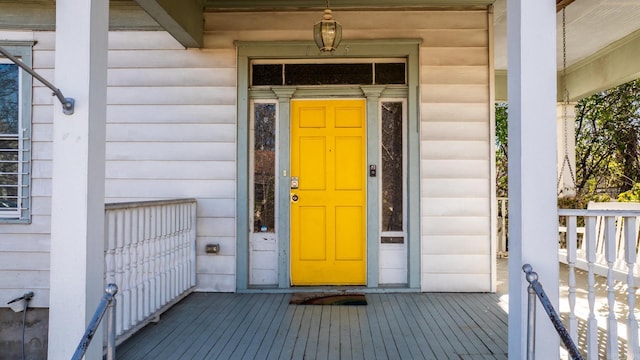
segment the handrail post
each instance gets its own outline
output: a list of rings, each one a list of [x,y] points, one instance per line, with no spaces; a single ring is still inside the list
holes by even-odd
[[[573,340],[570,336],[567,330],[562,323],[558,314],[551,303],[544,290],[542,285],[538,280],[538,276],[530,264],[525,264],[522,268],[526,275],[526,278],[529,283],[529,315],[530,317],[532,312],[531,308],[534,308],[533,313],[535,317],[535,297],[532,302],[531,289],[536,294],[558,334],[569,352],[572,359],[577,360],[583,360],[582,356],[579,351]],[[535,319],[532,328],[530,322],[528,325],[529,329],[528,340],[532,337],[531,333],[535,333]],[[534,346],[528,343],[528,349],[526,350],[531,351],[529,347]],[[533,335],[533,341],[535,342],[535,335]],[[534,358],[526,358],[532,360]],[[532,353],[533,357],[536,354]]]
[[[535,339],[536,317],[536,293],[531,282],[533,281],[529,279],[529,275],[533,272],[530,268],[528,273],[523,266],[523,269],[527,275],[527,281],[530,283],[527,289],[528,293],[528,305],[527,328],[527,360],[535,360]]]
[[[110,287],[116,287],[111,289],[111,300],[109,303],[107,310],[107,349],[106,360],[115,360],[116,344],[116,307],[117,301],[115,295],[118,290],[116,284],[109,284],[106,291],[109,291]]]
[[[105,290],[105,293],[102,298],[77,348],[72,357],[72,360],[81,360],[90,344],[92,339],[95,334],[105,312],[109,309],[109,323],[113,322],[113,325],[115,324],[115,312],[113,311],[115,308],[115,295],[119,288],[114,284],[108,284]],[[109,329],[108,336],[108,348],[112,346],[111,350],[108,349],[108,354],[110,351],[112,358],[107,357],[108,360],[115,360],[115,335],[114,330]],[[115,330],[115,326],[111,327]]]

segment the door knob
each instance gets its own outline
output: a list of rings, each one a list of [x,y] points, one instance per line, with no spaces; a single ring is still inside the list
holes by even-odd
[[[298,202],[299,197],[298,196],[297,194],[292,194],[291,197],[291,201],[294,203]]]

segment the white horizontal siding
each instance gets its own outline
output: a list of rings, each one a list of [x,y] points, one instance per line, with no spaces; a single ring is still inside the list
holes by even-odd
[[[426,291],[439,292],[486,292],[491,286],[491,278],[490,274],[484,274],[462,273],[458,274],[437,272],[438,273],[423,272],[421,280],[422,289]],[[483,258],[482,262],[486,262]]]
[[[429,206],[425,206],[423,216],[467,216],[474,217],[486,215],[486,209],[489,205],[489,199],[485,197],[479,198],[461,198],[443,197],[439,198],[436,197],[429,199]]]
[[[449,122],[485,122],[487,115],[489,112],[489,103],[464,103],[458,102],[456,103],[421,103],[420,109],[423,124],[427,122],[440,122],[444,121]]]
[[[430,160],[437,159],[441,160],[445,159],[450,160],[489,160],[487,155],[492,145],[487,141],[421,141],[421,160]]]
[[[190,124],[204,123],[211,124],[222,123],[235,124],[236,108],[235,104],[225,105],[215,105],[207,104],[195,105],[191,104],[187,105],[143,104],[129,104],[127,105],[110,105],[107,110],[107,116],[111,119],[110,124],[125,123],[171,123],[176,121],[176,119],[182,119],[181,123]]]
[[[490,80],[493,75],[489,72],[488,26],[486,13],[475,13],[475,18],[465,20],[477,26],[478,32],[471,32],[469,41],[450,39],[447,43],[425,42],[421,48],[421,107],[420,149],[421,167],[421,267],[422,271],[421,286],[424,291],[491,291],[491,245],[492,186],[491,169],[492,153],[490,111],[491,102],[489,88]]]
[[[428,178],[433,179],[441,178],[442,179],[451,179],[449,178],[462,179],[484,178],[488,177],[486,170],[490,165],[489,159],[479,160],[468,160],[432,159],[421,161],[422,175]]]
[[[108,142],[169,142],[173,141],[186,142],[213,142],[232,143],[235,141],[236,129],[234,124],[182,124],[178,122],[174,124],[107,124],[107,132],[106,137]],[[169,151],[168,146],[164,151]]]
[[[430,241],[423,253],[430,255],[436,255],[440,254],[447,255],[454,255],[458,254],[463,255],[478,255],[476,254],[486,255],[490,254],[491,247],[486,235],[462,235],[458,234],[450,235],[437,235],[429,234]]]
[[[161,161],[111,161],[106,164],[106,177],[113,179],[153,179],[164,178],[168,180],[187,180],[191,179],[208,180],[216,180],[235,179],[236,169],[236,163],[233,161],[171,161],[163,160]],[[167,168],[173,169],[172,173],[167,174]]]
[[[461,216],[424,216],[421,225],[421,233],[423,237],[440,236],[481,236],[489,233],[489,216]],[[430,247],[428,243],[423,246],[423,253],[427,252]],[[458,251],[454,247],[451,251]],[[455,245],[455,241],[450,244]]]
[[[106,179],[106,192],[110,198],[118,198],[122,200],[129,198],[144,198],[148,199],[167,198],[199,197],[216,198],[235,198],[235,179],[229,180],[219,180],[215,181],[203,180],[186,181],[181,179],[175,180],[157,179],[153,180],[143,179]],[[171,169],[167,169],[167,177],[171,173]]]
[[[147,160],[170,161],[174,160],[213,161],[235,161],[236,149],[234,143],[224,142],[211,143],[209,142],[199,142],[181,143],[179,137],[168,141],[145,142],[143,147],[140,143],[118,142],[110,142],[106,144],[106,156],[107,160],[128,160],[133,161],[138,160],[142,161]]]

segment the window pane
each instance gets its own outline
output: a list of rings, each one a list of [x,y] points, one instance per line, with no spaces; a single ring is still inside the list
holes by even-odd
[[[375,84],[406,84],[405,67],[405,63],[375,63]]]
[[[382,166],[382,231],[403,231],[403,161],[403,147],[402,124],[403,117],[402,110],[403,106],[402,102],[383,102],[381,110],[382,118],[381,150]]]
[[[372,64],[285,64],[285,77],[286,85],[327,85],[350,84],[373,84],[373,75]]]
[[[254,226],[254,232],[274,232],[275,224],[275,134],[276,112],[276,105],[272,104],[256,103],[254,107],[255,111],[254,116]]]
[[[252,65],[252,86],[269,85],[283,85],[282,74],[282,69],[283,65],[279,64],[274,65],[270,64],[262,65],[264,64]]]
[[[17,134],[19,126],[18,124],[19,108],[18,96],[19,86],[19,74],[17,65],[13,64],[6,64],[0,63],[0,134]]]
[[[14,64],[0,63],[0,212],[8,210],[16,210],[18,207],[18,200],[20,179],[19,170],[19,142],[18,138],[19,132],[19,71],[18,66]]]

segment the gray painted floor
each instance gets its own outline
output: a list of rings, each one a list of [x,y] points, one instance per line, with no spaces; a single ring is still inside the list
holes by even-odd
[[[500,305],[497,294],[447,294],[443,293],[367,294],[367,306],[289,305],[289,294],[254,294],[194,293],[165,313],[158,324],[150,324],[117,348],[117,359],[359,359],[507,359],[507,315]]]

